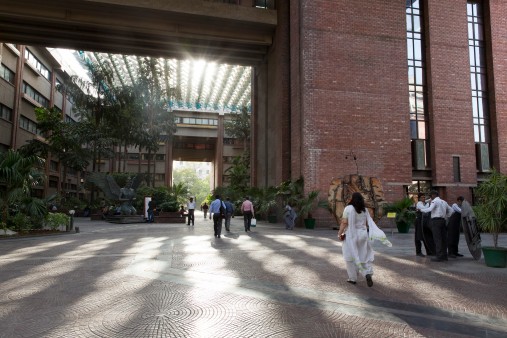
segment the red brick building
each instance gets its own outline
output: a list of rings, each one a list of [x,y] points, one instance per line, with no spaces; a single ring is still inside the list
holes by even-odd
[[[453,202],[458,195],[473,199],[473,189],[494,168],[507,173],[507,77],[504,73],[507,66],[507,18],[507,2],[500,0],[449,1],[427,0],[353,0],[318,1],[312,0],[262,1],[266,8],[257,8],[259,1],[250,0],[228,1],[168,0],[161,4],[157,2],[127,1],[87,2],[87,6],[63,5],[52,0],[43,5],[35,1],[19,9],[12,3],[0,8],[0,32],[6,41],[26,43],[39,41],[69,48],[95,48],[100,51],[115,52],[127,49],[140,53],[174,56],[192,53],[192,49],[205,50],[208,56],[253,66],[252,110],[254,121],[252,135],[252,183],[257,186],[274,185],[291,178],[305,177],[306,190],[320,189],[324,198],[332,178],[355,173],[381,178],[388,201],[401,198],[408,192],[437,188],[445,199]],[[117,13],[109,31],[98,30],[83,36],[81,25],[97,28],[104,19],[100,13]],[[53,4],[53,13],[61,10],[61,15],[51,15],[37,7]],[[142,44],[130,39],[139,31],[145,40]],[[319,217],[333,222],[323,210]],[[34,11],[23,21],[23,11]],[[177,45],[184,33],[185,44]],[[166,40],[179,47],[172,50]],[[12,24],[14,18],[25,26]],[[34,15],[38,20],[31,30]],[[52,25],[57,20],[61,31]]]
[[[503,172],[507,172],[507,113],[505,103],[507,52],[505,41],[507,23],[502,13],[506,13],[507,2],[496,0],[487,1],[387,0],[359,0],[355,1],[300,1],[278,2],[278,25],[272,50],[274,63],[279,67],[275,84],[279,109],[282,128],[266,142],[276,145],[277,168],[275,178],[304,176],[308,190],[317,189],[325,192],[332,178],[357,172],[381,178],[388,201],[400,198],[409,190],[437,188],[445,200],[454,201],[460,194],[472,200],[472,190],[494,167]],[[264,171],[259,166],[256,179],[262,181]],[[258,126],[257,137],[262,139],[262,123]],[[357,165],[351,158],[351,153],[357,157]]]

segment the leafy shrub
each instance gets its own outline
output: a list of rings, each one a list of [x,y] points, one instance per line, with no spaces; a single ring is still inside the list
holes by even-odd
[[[14,227],[15,231],[21,232],[24,231],[29,230],[31,227],[30,218],[26,215],[22,213],[17,213],[16,215],[11,217],[10,219]]]
[[[48,213],[46,217],[46,225],[50,227],[52,230],[56,230],[61,226],[67,225],[69,221],[69,216],[65,214],[61,213]]]
[[[177,201],[167,201],[169,202],[165,202],[159,205],[157,205],[157,210],[165,212],[177,212],[179,209],[179,205]]]

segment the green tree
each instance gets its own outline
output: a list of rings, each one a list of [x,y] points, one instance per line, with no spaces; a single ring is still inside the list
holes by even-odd
[[[242,107],[239,112],[232,112],[230,115],[230,120],[225,121],[224,126],[226,134],[231,137],[242,140],[244,148],[244,153],[248,153],[251,130],[251,116],[249,112],[247,107]]]
[[[196,203],[202,203],[210,191],[209,176],[204,178],[200,178],[197,174],[194,169],[190,168],[184,168],[180,169],[173,170],[173,185],[183,185],[188,188],[187,198],[189,194],[195,197]]]
[[[44,178],[39,169],[43,166],[44,160],[37,156],[33,155],[29,156],[25,156],[21,153],[11,149],[6,152],[0,154],[0,208],[3,222],[5,227],[9,216],[9,207],[14,204],[18,203],[30,195],[32,188],[42,183]]]

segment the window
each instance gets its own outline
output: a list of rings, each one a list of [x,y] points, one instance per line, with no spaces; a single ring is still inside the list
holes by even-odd
[[[256,8],[273,9],[275,8],[275,0],[255,0],[254,5]]]
[[[59,162],[52,160],[50,162],[50,170],[54,171],[58,171],[58,163]]]
[[[416,196],[420,193],[429,194],[432,189],[432,186],[431,181],[419,180],[414,180],[411,185],[407,186],[406,190],[407,196],[412,197]]]
[[[410,120],[410,134],[412,141],[412,156],[414,169],[420,170],[425,169],[429,166],[429,152],[427,151],[429,142],[428,115],[426,106],[427,92],[425,77],[424,38],[424,33],[422,25],[421,0],[406,1],[406,16],[408,71],[409,99],[410,104],[409,108]]]
[[[49,81],[51,77],[51,73],[47,67],[27,48],[25,50],[25,59],[29,61],[40,73],[43,77],[44,77]]]
[[[12,121],[12,109],[11,109],[4,105],[0,104],[0,118],[1,118],[8,121]]]
[[[216,126],[218,125],[218,121],[217,119],[197,118],[179,117],[175,117],[175,123],[180,124],[202,125],[209,125]]]
[[[25,82],[23,82],[23,92],[28,96],[40,104],[44,107],[49,108],[49,100],[47,99],[41,94],[28,84]]]
[[[128,160],[139,160],[139,153],[128,153]]]
[[[482,149],[482,153],[477,155],[478,161],[477,166],[480,171],[489,168],[490,138],[490,126],[488,97],[487,74],[485,51],[484,25],[482,3],[474,1],[468,1],[467,6],[469,54],[472,102],[474,133],[475,144],[483,144],[475,149]]]
[[[158,161],[164,161],[165,159],[165,154],[156,154],[155,160],[156,159]]]
[[[460,158],[457,156],[453,156],[453,172],[454,182],[461,182],[460,165]]]
[[[15,73],[5,66],[6,65],[0,64],[0,77],[4,79],[9,82],[9,83],[14,84],[14,79]]]
[[[37,124],[37,123],[29,119],[24,116],[21,116],[20,119],[20,128],[21,128],[35,134],[43,136],[40,130],[38,129]]]

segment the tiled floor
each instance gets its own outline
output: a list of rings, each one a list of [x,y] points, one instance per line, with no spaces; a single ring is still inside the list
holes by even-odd
[[[340,244],[336,239],[336,231],[326,229],[286,231],[281,224],[260,223],[249,233],[245,233],[241,218],[233,218],[231,233],[222,232],[222,239],[214,238],[212,223],[197,212],[195,227],[182,224],[112,224],[76,218],[75,225],[80,227],[80,232],[48,237],[0,240],[0,337],[507,337],[507,269],[487,268],[483,260],[475,261],[468,252],[462,235],[459,248],[465,257],[438,263],[414,255],[413,234],[388,233],[392,248],[376,243],[374,286],[370,289],[361,278],[356,285],[348,284]],[[483,234],[483,245],[491,245],[492,238]],[[501,244],[507,247],[507,234],[501,237]]]

